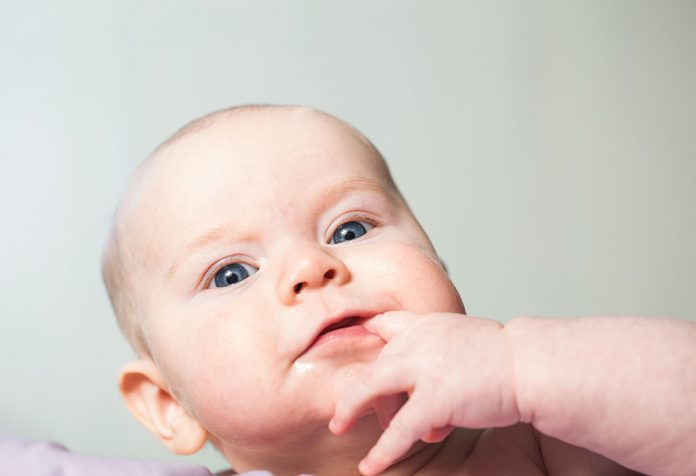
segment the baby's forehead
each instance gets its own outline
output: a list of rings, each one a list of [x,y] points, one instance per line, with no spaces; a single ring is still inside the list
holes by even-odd
[[[144,164],[143,179],[150,180],[166,177],[171,184],[178,174],[218,174],[224,172],[253,179],[281,177],[299,169],[301,173],[309,172],[320,163],[341,158],[352,161],[361,160],[371,165],[369,172],[384,174],[388,172],[379,153],[366,138],[351,126],[327,114],[306,108],[285,108],[253,109],[244,113],[228,114],[221,113],[189,124],[162,145]],[[193,177],[184,177],[188,182]]]
[[[318,110],[296,106],[253,106],[239,109],[227,110],[211,114],[187,124],[159,146],[151,158],[173,155],[184,151],[190,153],[192,149],[210,149],[216,147],[238,148],[240,152],[254,153],[268,147],[283,145],[288,146],[298,142],[306,146],[310,141],[317,145],[328,142],[332,142],[345,146],[358,146],[375,153],[374,147],[360,132],[344,121]]]
[[[139,220],[135,228],[144,232],[152,229],[154,222],[165,223],[160,229],[189,226],[181,218],[197,217],[196,226],[213,221],[204,219],[211,215],[209,208],[251,208],[260,203],[267,205],[254,211],[255,215],[277,213],[280,206],[292,207],[290,197],[310,198],[311,188],[325,176],[335,176],[336,181],[362,180],[389,191],[395,189],[385,163],[375,148],[354,128],[332,117],[312,110],[300,109],[260,110],[241,115],[221,116],[192,123],[166,142],[140,167],[131,193]],[[261,197],[274,193],[277,199],[263,202]]]

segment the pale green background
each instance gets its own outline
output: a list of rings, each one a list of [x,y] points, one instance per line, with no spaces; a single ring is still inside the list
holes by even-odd
[[[387,158],[402,189],[449,266],[470,314],[507,321],[515,315],[578,316],[601,314],[639,314],[696,319],[696,2],[640,1],[502,1],[494,2],[314,1],[3,1],[0,5],[1,112],[0,191],[0,424],[5,432],[58,440],[79,452],[158,459],[175,458],[133,421],[115,392],[118,366],[132,355],[117,331],[98,271],[100,253],[111,213],[132,169],[158,143],[186,121],[219,107],[248,102],[301,103],[324,109],[350,121],[375,142]],[[218,469],[223,463],[210,451],[193,459]]]

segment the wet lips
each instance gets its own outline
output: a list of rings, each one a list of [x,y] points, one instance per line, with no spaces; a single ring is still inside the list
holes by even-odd
[[[362,319],[356,316],[352,316],[343,319],[338,322],[332,324],[323,329],[320,333],[318,337],[322,335],[326,334],[332,331],[343,328],[358,324],[356,323]]]

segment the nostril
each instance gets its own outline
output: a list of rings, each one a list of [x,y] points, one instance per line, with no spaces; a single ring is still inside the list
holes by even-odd
[[[333,279],[335,276],[335,270],[331,269],[331,270],[326,271],[325,275],[324,273],[324,278],[327,279]]]
[[[297,294],[299,294],[301,292],[303,285],[303,283],[297,283],[293,288],[294,292]]]

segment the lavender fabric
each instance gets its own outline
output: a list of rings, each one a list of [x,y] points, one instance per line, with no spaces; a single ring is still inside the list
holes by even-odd
[[[11,439],[0,439],[0,475],[9,476],[127,476],[214,476],[209,470],[201,466],[175,463],[160,463],[100,457],[72,453],[63,446],[53,442],[38,442],[13,438]],[[271,473],[263,471],[244,472],[242,476],[272,476]]]

